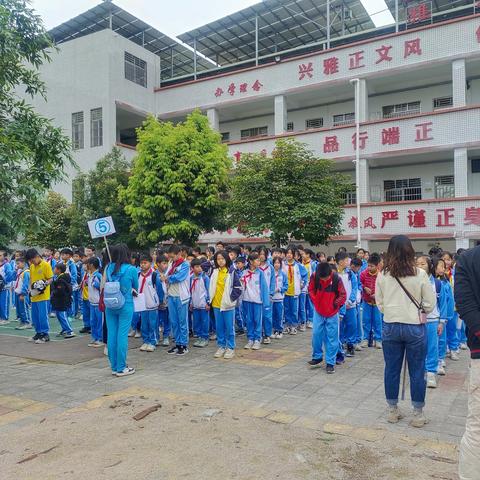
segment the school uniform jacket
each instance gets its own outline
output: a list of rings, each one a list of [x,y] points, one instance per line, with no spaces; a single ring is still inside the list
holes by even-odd
[[[271,277],[270,288],[270,294],[273,302],[282,302],[284,298],[286,292],[288,288],[288,279],[286,275],[281,268],[278,272],[274,270]]]
[[[92,274],[89,274],[87,278],[88,288],[88,296],[90,304],[94,306],[98,306],[100,298],[100,287],[102,279],[101,273],[97,271]]]
[[[302,290],[307,283],[308,286],[308,274],[306,268],[302,265],[296,261],[294,261],[293,265],[290,266],[293,268],[294,292],[294,296],[298,297],[302,291]],[[288,280],[289,268],[289,264],[285,261],[282,268],[284,272],[287,276],[287,282]]]
[[[191,302],[192,308],[197,309],[205,309],[210,302],[209,292],[210,280],[206,274],[202,272],[198,277],[192,275],[190,278],[190,284]]]
[[[16,280],[14,286],[14,293],[18,295],[23,295],[27,298],[29,293],[30,277],[30,273],[28,268],[22,271],[17,271],[17,275]]]
[[[227,311],[235,309],[238,300],[242,294],[243,288],[237,270],[232,266],[229,271],[225,281],[225,285],[220,308],[221,311]],[[216,267],[212,273],[210,280],[209,291],[209,295],[210,299],[214,299],[217,286],[218,276],[218,270]]]
[[[170,284],[179,283],[179,297],[182,303],[187,303],[190,299],[190,266],[187,261],[183,261],[180,265],[178,265],[172,273],[168,275],[168,279]]]
[[[243,298],[243,302],[249,302],[266,305],[267,307],[270,303],[270,289],[264,274],[260,269],[257,269],[253,272],[249,270],[245,271],[241,279],[244,291]]]
[[[152,269],[145,275],[141,272],[138,275],[139,288],[138,292],[141,294],[143,293],[145,297],[145,301],[146,311],[157,310],[160,303],[158,291],[161,287],[161,282],[159,274]]]

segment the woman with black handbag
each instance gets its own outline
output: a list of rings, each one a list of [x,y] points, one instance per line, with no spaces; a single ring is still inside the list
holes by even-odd
[[[425,376],[425,363],[427,347],[426,314],[431,312],[435,307],[436,299],[426,272],[415,266],[415,252],[409,238],[403,235],[391,237],[386,255],[384,269],[377,279],[376,290],[376,298],[377,306],[384,315],[384,322],[382,336],[385,365],[384,380],[386,398],[388,405],[388,422],[397,423],[403,416],[398,407],[399,386],[403,361],[405,356],[410,379],[410,390],[413,409],[413,418],[409,425],[416,427],[422,427],[428,422],[422,410],[425,404],[426,383]]]

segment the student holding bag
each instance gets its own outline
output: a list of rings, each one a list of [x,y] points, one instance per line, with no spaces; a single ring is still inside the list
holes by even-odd
[[[375,295],[377,306],[384,315],[383,340],[383,351],[385,363],[384,381],[386,398],[389,408],[387,420],[391,423],[397,423],[403,416],[398,407],[398,401],[400,378],[404,356],[406,357],[410,379],[410,390],[413,407],[413,418],[409,425],[422,428],[427,422],[423,410],[425,403],[426,384],[425,377],[425,362],[427,350],[426,314],[432,312],[436,303],[436,296],[432,289],[427,273],[415,266],[415,252],[408,237],[401,235],[391,237],[386,255],[384,269],[378,276]]]

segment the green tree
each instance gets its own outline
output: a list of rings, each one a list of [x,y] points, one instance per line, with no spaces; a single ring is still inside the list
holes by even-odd
[[[74,180],[72,217],[70,226],[69,237],[72,244],[83,245],[89,241],[89,235],[86,221],[99,217],[112,216],[117,233],[110,240],[115,243],[125,243],[131,247],[136,247],[135,235],[130,230],[130,218],[126,215],[124,200],[120,198],[119,193],[121,189],[127,187],[130,174],[130,164],[118,148],[113,146],[113,150],[97,161],[95,168],[86,173],[82,173]]]
[[[225,198],[228,188],[229,171],[231,162],[227,154],[227,147],[221,143],[221,136],[210,127],[207,118],[196,110],[182,123],[175,125],[169,122],[159,122],[153,117],[148,118],[143,127],[138,130],[138,154],[135,159],[128,187],[122,195],[126,200],[126,211],[132,220],[132,230],[137,236],[138,242],[143,245],[171,239],[186,243],[193,244],[202,232],[224,227]]]
[[[231,196],[229,207],[231,221],[241,226],[242,231],[249,235],[260,235],[266,230],[270,230],[272,240],[279,245],[284,244],[293,239],[306,241],[313,245],[325,244],[331,236],[341,233],[340,225],[343,213],[344,195],[352,187],[345,176],[332,171],[333,162],[318,158],[303,144],[291,139],[277,141],[271,156],[260,154],[252,154],[242,155],[233,175]]]
[[[40,229],[34,228],[26,228],[25,243],[28,245],[44,247],[49,246],[56,248],[68,246],[67,232],[69,231],[70,223],[70,204],[61,194],[51,191],[37,203],[37,215],[41,220]]]
[[[31,97],[39,95],[45,98],[45,86],[39,75],[38,68],[45,62],[50,60],[48,52],[53,46],[44,28],[41,18],[30,8],[28,0],[0,0],[0,163],[2,171],[0,178],[0,224],[9,226],[0,230],[0,243],[7,244],[17,235],[33,227],[40,228],[43,219],[39,218],[36,206],[51,187],[64,178],[64,169],[69,163],[73,164],[70,154],[70,142],[63,134],[60,128],[53,127],[50,121],[36,113],[16,92],[22,92]]]

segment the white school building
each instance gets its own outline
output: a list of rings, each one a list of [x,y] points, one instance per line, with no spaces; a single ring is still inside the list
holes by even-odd
[[[410,235],[417,251],[426,251],[439,242],[444,249],[468,248],[480,239],[480,2],[435,0],[423,2],[386,1],[386,6],[395,20],[390,26],[377,27],[359,0],[267,0],[179,36],[180,41],[170,38],[108,0],[50,31],[60,50],[40,71],[46,83],[48,102],[36,98],[35,108],[61,126],[72,139],[75,160],[83,171],[89,169],[116,144],[129,159],[135,157],[136,131],[148,113],[165,120],[180,121],[197,107],[207,114],[212,126],[220,131],[234,161],[244,152],[271,152],[277,138],[292,137],[307,144],[318,156],[334,160],[335,169],[356,179],[356,146],[359,154],[358,171],[359,199],[354,191],[346,197],[342,236],[334,238],[326,250],[333,252],[342,244],[351,252],[356,244],[359,225],[362,246],[371,250],[384,251],[390,236],[399,233]],[[250,241],[235,230],[203,237],[203,244],[220,238],[233,243]],[[65,185],[58,189],[69,196],[71,186]],[[355,122],[359,121],[358,145]],[[357,212],[356,200],[360,201],[360,217]],[[355,103],[356,78],[359,95]]]

